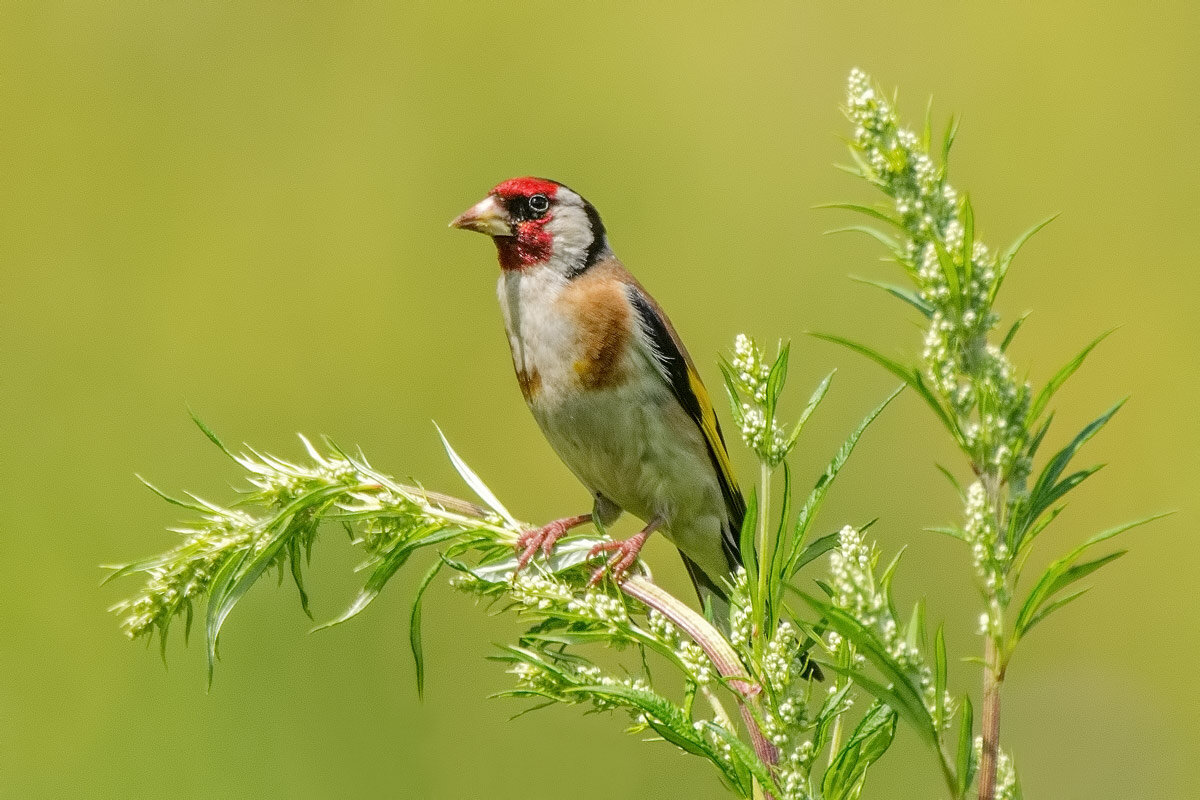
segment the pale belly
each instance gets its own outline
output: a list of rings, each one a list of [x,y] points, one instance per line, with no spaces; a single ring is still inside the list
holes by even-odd
[[[728,519],[723,496],[702,432],[677,402],[646,346],[636,338],[625,343],[602,381],[584,380],[580,368],[588,359],[587,337],[578,324],[578,309],[559,298],[570,297],[567,285],[549,270],[503,275],[498,288],[515,369],[530,408],[553,449],[585,486],[643,521],[659,520],[667,537],[715,580],[728,575],[728,563],[722,547],[722,531]],[[599,305],[615,298],[595,291],[589,301]],[[620,293],[615,301],[628,302]]]
[[[726,514],[723,497],[701,432],[679,405],[666,386],[657,382],[657,376],[647,376],[647,381],[632,380],[621,386],[582,393],[550,403],[531,402],[531,410],[551,445],[574,474],[589,488],[643,521],[661,520],[665,535],[712,576],[723,576],[728,565],[720,543]]]

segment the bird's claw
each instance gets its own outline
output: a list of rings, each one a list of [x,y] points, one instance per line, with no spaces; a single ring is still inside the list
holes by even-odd
[[[516,544],[516,548],[522,551],[517,563],[515,572],[519,572],[527,566],[539,549],[548,559],[556,542],[570,530],[572,520],[556,520],[539,528],[527,530],[520,535]]]
[[[614,553],[605,563],[594,571],[588,583],[588,588],[593,588],[601,582],[605,574],[611,574],[614,581],[619,584],[623,581],[626,573],[636,562],[641,549],[648,535],[646,530],[624,541],[602,542],[592,547],[587,557],[591,558],[602,553]]]

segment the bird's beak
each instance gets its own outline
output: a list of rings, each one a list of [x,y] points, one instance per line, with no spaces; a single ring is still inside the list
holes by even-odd
[[[476,231],[491,236],[513,236],[513,231],[505,211],[492,195],[490,195],[450,222],[450,227]]]

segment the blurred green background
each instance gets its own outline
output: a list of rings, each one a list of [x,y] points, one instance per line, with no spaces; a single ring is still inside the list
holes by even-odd
[[[154,651],[125,642],[106,607],[139,588],[132,581],[98,588],[99,566],[167,548],[177,514],[133,478],[227,499],[236,471],[190,426],[189,405],[228,439],[295,456],[297,430],[360,445],[380,468],[465,492],[439,449],[431,417],[520,517],[534,521],[579,510],[586,496],[542,440],[515,387],[494,296],[495,256],[486,240],[446,229],[446,222],[502,178],[529,173],[556,177],[583,192],[604,214],[616,250],[670,311],[711,387],[719,382],[713,358],[740,331],[794,339],[791,413],[830,367],[841,372],[795,463],[809,483],[846,433],[895,381],[856,356],[802,336],[807,328],[851,334],[893,353],[915,353],[920,337],[904,307],[845,276],[897,277],[871,241],[820,235],[848,218],[810,206],[834,200],[875,201],[868,187],[835,170],[847,125],[838,112],[848,69],[858,65],[901,93],[902,111],[916,123],[933,93],[937,115],[963,114],[952,180],[973,197],[983,239],[1001,247],[1039,218],[1063,213],[1019,258],[1000,302],[1007,317],[1034,308],[1014,355],[1040,381],[1102,329],[1121,326],[1060,396],[1058,441],[1127,392],[1134,398],[1086,454],[1111,465],[1083,487],[1040,553],[1047,559],[1103,526],[1172,507],[1183,512],[1128,538],[1133,553],[1095,577],[1096,590],[1035,631],[1011,667],[1003,720],[1030,798],[1191,797],[1200,774],[1195,737],[1198,641],[1194,488],[1198,478],[1196,256],[1200,60],[1195,3],[901,4],[614,4],[292,3],[4,3],[0,40],[0,417],[3,427],[0,558],[0,795],[7,797],[575,797],[724,797],[713,770],[663,744],[644,745],[620,733],[621,722],[557,709],[508,721],[521,705],[484,699],[510,682],[485,656],[514,629],[443,586],[427,599],[428,699],[417,702],[405,633],[411,572],[352,624],[310,636],[292,587],[256,589],[229,622],[214,689],[206,694],[202,648],[173,642],[167,671]],[[864,440],[825,509],[825,528],[873,517],[885,553],[910,543],[897,591],[906,603],[926,593],[958,656],[980,649],[966,552],[920,528],[955,521],[960,510],[933,462],[959,463],[917,398],[902,396]],[[933,763],[906,732],[873,776],[870,798],[941,796]],[[320,542],[311,585],[318,617],[337,614],[355,592],[357,555],[332,531]],[[648,553],[666,585],[689,593],[675,557],[661,540]],[[977,668],[961,664],[951,682],[975,690]]]

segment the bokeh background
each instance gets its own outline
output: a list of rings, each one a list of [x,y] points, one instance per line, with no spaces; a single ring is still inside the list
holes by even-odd
[[[850,429],[895,383],[877,367],[801,334],[808,328],[850,334],[897,354],[915,352],[920,334],[903,306],[845,276],[895,277],[872,241],[821,235],[847,218],[812,206],[834,200],[874,201],[870,188],[834,169],[847,127],[838,110],[848,69],[858,65],[901,93],[902,110],[916,123],[932,93],[937,119],[963,114],[953,181],[973,196],[983,240],[1000,247],[1048,213],[1063,213],[1017,261],[999,305],[1008,317],[1033,308],[1014,355],[1040,381],[1099,331],[1121,325],[1060,396],[1057,441],[1127,393],[1133,399],[1085,455],[1111,465],[1085,485],[1040,552],[1045,560],[1101,527],[1172,507],[1182,513],[1130,536],[1131,554],[1095,577],[1096,590],[1036,630],[1013,662],[1004,705],[1004,738],[1015,749],[1029,798],[1191,797],[1200,774],[1195,737],[1199,549],[1196,545],[1198,287],[1196,248],[1200,64],[1195,3],[623,4],[619,3],[4,3],[0,31],[0,609],[0,796],[17,798],[724,797],[712,770],[662,744],[644,745],[620,732],[621,722],[557,709],[508,721],[521,705],[484,698],[510,682],[485,656],[514,629],[443,586],[427,599],[428,699],[417,702],[405,634],[411,573],[352,624],[310,636],[292,587],[256,589],[227,624],[215,687],[206,693],[201,646],[173,642],[166,671],[154,651],[124,640],[106,607],[138,588],[132,581],[100,587],[101,565],[156,552],[172,544],[176,513],[138,484],[135,471],[166,488],[229,498],[236,473],[190,424],[188,405],[228,439],[298,455],[297,430],[362,446],[380,468],[465,492],[440,452],[431,417],[519,515],[533,521],[579,510],[587,499],[538,434],[514,384],[494,296],[495,256],[483,238],[446,229],[446,222],[504,177],[531,173],[559,178],[585,193],[603,212],[617,251],[670,311],[711,386],[719,382],[714,357],[740,331],[793,339],[792,414],[826,370],[841,371],[795,462],[807,483]],[[897,591],[906,604],[925,594],[958,656],[979,651],[967,553],[920,528],[955,521],[959,508],[933,463],[959,464],[916,397],[903,396],[866,437],[824,510],[826,527],[881,516],[876,531],[887,554],[909,544]],[[870,798],[941,796],[940,776],[906,731],[871,779]],[[356,554],[333,531],[319,543],[311,585],[317,615],[334,616],[354,594]],[[675,557],[661,540],[648,553],[665,584],[688,593]],[[951,682],[975,691],[977,668],[961,664]]]

